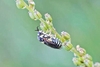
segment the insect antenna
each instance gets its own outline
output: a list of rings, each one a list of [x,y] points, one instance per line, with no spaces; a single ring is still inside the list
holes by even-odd
[[[39,26],[36,27],[38,28],[34,31],[39,31]]]

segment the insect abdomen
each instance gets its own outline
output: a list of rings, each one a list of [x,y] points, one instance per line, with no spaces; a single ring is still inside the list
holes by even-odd
[[[36,31],[38,31],[38,36],[37,37],[39,41],[52,48],[59,49],[60,49],[62,45],[61,41],[57,38],[46,33],[45,33],[38,29],[38,26]]]

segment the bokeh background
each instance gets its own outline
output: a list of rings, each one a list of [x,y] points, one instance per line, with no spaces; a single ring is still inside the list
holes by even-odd
[[[77,67],[73,64],[72,59],[74,54],[63,49],[59,50],[56,50],[42,44],[37,40],[37,33],[38,32],[34,31],[39,24],[40,23],[39,21],[35,21],[29,18],[28,13],[28,11],[26,10],[17,9],[15,2],[15,0],[1,0],[0,3],[0,67]],[[71,36],[72,42],[74,46],[79,45],[87,50],[87,53],[91,55],[95,63],[96,61],[100,62],[100,0],[34,0],[36,4],[36,9],[41,12],[44,17],[44,15],[45,13],[49,13],[52,17],[54,26],[60,34],[61,31],[67,31]]]

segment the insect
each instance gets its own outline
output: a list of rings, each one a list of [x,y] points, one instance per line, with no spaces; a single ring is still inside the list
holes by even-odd
[[[41,30],[39,30],[37,26],[37,29],[37,30],[34,31],[38,31],[37,37],[39,41],[52,48],[56,49],[60,49],[62,45],[61,41],[57,38],[56,37],[49,34],[45,33]]]

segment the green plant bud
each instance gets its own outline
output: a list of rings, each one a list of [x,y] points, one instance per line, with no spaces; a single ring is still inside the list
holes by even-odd
[[[32,0],[28,0],[29,6],[31,8],[35,9],[35,2]]]
[[[84,59],[81,57],[79,57],[78,59],[82,64]]]
[[[94,67],[100,67],[100,63],[98,62],[97,61],[94,65]]]
[[[64,44],[64,48],[68,51],[70,51],[73,47],[73,46],[70,41],[68,42],[62,43]]]
[[[22,9],[26,8],[25,4],[23,4],[25,3],[20,0],[16,0],[16,4],[17,8]]]
[[[77,44],[76,48],[80,55],[80,56],[84,56],[86,54],[86,50],[82,48],[78,45]]]
[[[34,16],[32,12],[28,12],[31,19],[37,20]]]
[[[92,61],[92,57],[88,54],[85,55],[81,58],[86,59],[87,59],[91,61]]]
[[[42,23],[40,23],[40,27],[45,33],[47,31],[47,27]]]
[[[80,66],[82,64],[78,58],[74,57],[72,60],[73,62],[76,66]]]
[[[50,22],[52,22],[52,18],[47,12],[45,15],[45,19]]]
[[[67,32],[63,31],[62,30],[61,34],[64,39],[69,40],[70,38],[70,36]]]
[[[46,21],[46,22],[50,28],[54,25],[49,21]]]
[[[38,19],[42,18],[42,15],[40,14],[41,13],[36,10],[34,12],[34,15],[37,20]]]
[[[84,63],[87,67],[92,67],[93,64],[90,60],[86,59],[85,58]]]

